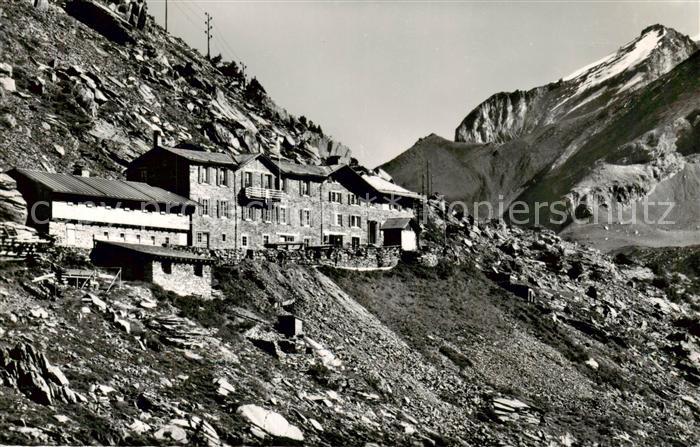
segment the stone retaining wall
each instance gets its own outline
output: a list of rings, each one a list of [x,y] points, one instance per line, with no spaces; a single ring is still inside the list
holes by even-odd
[[[199,247],[172,247],[181,250],[202,255],[207,255],[213,257],[218,265],[235,265],[245,258],[261,261],[273,262],[281,264],[290,263],[301,265],[326,265],[340,268],[359,269],[377,269],[394,267],[399,261],[401,254],[400,247],[387,247],[365,246],[354,248],[324,247],[311,247],[280,249],[272,248],[245,252],[239,249],[218,249],[210,250]]]

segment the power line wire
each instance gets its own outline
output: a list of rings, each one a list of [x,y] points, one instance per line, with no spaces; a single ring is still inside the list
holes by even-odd
[[[233,45],[219,33],[217,35],[215,40],[221,41],[222,47],[228,52],[230,57],[234,58],[239,61],[241,60],[237,53],[233,48]],[[183,1],[179,3],[181,3],[187,6],[187,7],[191,12],[196,8],[201,14],[206,15],[207,13],[197,2],[193,1],[189,2],[187,1]]]

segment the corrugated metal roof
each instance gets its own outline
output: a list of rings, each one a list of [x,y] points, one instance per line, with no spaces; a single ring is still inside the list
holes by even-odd
[[[381,230],[400,229],[402,230],[407,228],[410,224],[411,218],[389,218],[381,225]]]
[[[96,243],[105,245],[118,247],[150,256],[178,260],[182,260],[204,262],[211,262],[212,258],[185,251],[154,245],[132,244],[128,243],[98,240]]]
[[[100,191],[80,180],[80,177],[76,176],[61,174],[57,174],[40,171],[36,171],[21,169],[17,169],[16,171],[26,177],[34,181],[42,184],[52,191],[59,193],[70,193],[94,197],[98,197],[103,195]]]
[[[179,205],[189,205],[194,206],[198,204],[186,198],[157,187],[151,186],[144,183],[110,179],[77,176],[73,175],[21,169],[16,169],[16,172],[35,182],[39,183],[55,193],[69,194],[91,198],[111,199]]]
[[[137,189],[129,185],[127,182],[117,181],[110,179],[91,177],[79,177],[78,179],[95,189],[105,196],[117,196],[122,199],[139,201],[143,199],[144,192]]]
[[[195,162],[223,165],[235,166],[239,164],[234,159],[231,154],[210,152],[187,149],[167,147],[161,146],[161,148],[182,157]]]

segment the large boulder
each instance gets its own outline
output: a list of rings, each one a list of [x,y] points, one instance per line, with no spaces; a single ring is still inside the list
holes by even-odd
[[[123,45],[136,43],[135,39],[132,35],[131,26],[128,22],[117,15],[104,5],[92,0],[72,0],[67,3],[65,8],[68,14],[69,14],[112,41]]]
[[[0,221],[6,221],[15,222],[21,224],[26,224],[28,212],[27,205],[21,194],[16,188],[17,186],[15,180],[10,177],[6,174],[0,172]]]
[[[291,424],[281,415],[275,412],[253,404],[239,406],[237,413],[247,420],[257,428],[274,437],[292,440],[302,442],[304,438],[303,434],[299,428]]]
[[[33,3],[35,8],[36,8],[41,11],[44,11],[49,9],[49,1],[47,0],[34,0]]]

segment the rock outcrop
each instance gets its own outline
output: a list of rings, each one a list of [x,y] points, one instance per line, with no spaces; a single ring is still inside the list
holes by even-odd
[[[548,91],[544,86],[528,91],[518,91],[507,93],[500,93],[493,96],[473,110],[464,120],[456,130],[455,141],[484,144],[489,143],[503,143],[514,139],[535,129],[545,117],[536,109],[542,96]]]
[[[98,0],[72,0],[66,4],[67,16],[56,6],[43,11],[40,21],[28,2],[16,2],[3,7],[5,21],[0,31],[0,39],[3,43],[3,59],[0,63],[0,90],[7,113],[0,113],[0,127],[4,130],[6,143],[0,156],[0,168],[7,169],[17,165],[64,172],[77,162],[82,163],[96,175],[112,176],[135,158],[150,149],[153,130],[161,130],[165,145],[192,144],[203,150],[235,153],[274,153],[299,163],[322,165],[330,157],[344,161],[351,161],[350,149],[324,133],[319,126],[306,118],[293,116],[274,102],[259,84],[238,71],[226,70],[227,65],[210,61],[154,24],[142,28],[133,16],[135,10],[145,11],[144,2],[134,1],[107,6]],[[71,59],[48,57],[63,52],[70,48]],[[35,46],[25,46],[24,41],[37,38]]]
[[[11,386],[17,388],[35,402],[46,405],[51,405],[55,402],[60,401],[70,403],[85,401],[84,397],[70,389],[68,381],[60,369],[50,363],[43,353],[38,352],[30,343],[18,343],[13,349],[0,349],[0,377],[5,386]]]
[[[112,41],[123,45],[130,44],[137,42],[132,34],[132,30],[129,21],[123,19],[108,8],[97,1],[89,0],[71,0],[66,5],[66,11],[71,15],[81,21]]]
[[[27,205],[21,194],[16,188],[16,181],[4,173],[0,173],[0,221],[13,222],[24,225],[26,223],[28,214]]]

